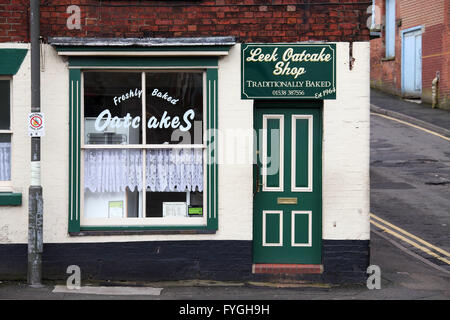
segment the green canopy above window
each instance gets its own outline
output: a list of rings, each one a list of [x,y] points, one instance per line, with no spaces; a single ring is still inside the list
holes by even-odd
[[[13,49],[7,48],[9,49],[0,49],[0,75],[15,75],[19,69],[27,53],[27,49]]]

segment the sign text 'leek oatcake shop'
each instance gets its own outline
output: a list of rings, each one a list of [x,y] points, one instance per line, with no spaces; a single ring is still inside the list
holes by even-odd
[[[365,33],[349,40],[343,35],[304,38],[260,36],[230,31],[207,36],[200,27],[191,33],[154,33],[155,37],[104,37],[100,31],[84,30],[89,37],[74,30],[70,37],[48,29],[41,47],[41,111],[45,124],[40,165],[44,200],[43,279],[66,279],[68,265],[79,265],[83,279],[152,281],[186,279],[240,280],[285,278],[332,282],[365,282],[369,257],[369,43]],[[0,64],[0,240],[0,279],[25,278],[27,265],[28,188],[30,181],[30,140],[27,129],[30,95],[30,51],[28,42],[4,41],[0,45],[0,57],[16,62],[16,69]],[[303,6],[269,6],[268,12],[316,12]],[[332,5],[321,9],[334,13]],[[222,26],[218,17],[214,28]]]

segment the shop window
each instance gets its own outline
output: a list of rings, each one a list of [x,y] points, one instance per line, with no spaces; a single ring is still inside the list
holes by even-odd
[[[0,80],[0,151],[0,191],[7,191],[11,186],[11,138],[12,134],[11,127],[11,81],[9,78],[5,78],[1,77]]]
[[[197,57],[127,57],[77,56],[78,51],[65,51],[61,48],[61,53],[76,54],[69,57],[69,172],[68,231],[70,235],[113,234],[127,232],[175,234],[184,233],[208,234],[215,233],[218,228],[218,165],[216,159],[218,150],[216,137],[218,100],[218,57],[209,55],[209,48],[196,48]],[[223,47],[224,54],[228,51],[229,47]]]
[[[204,71],[93,71],[83,71],[82,110],[82,148],[83,178],[81,184],[83,191],[83,209],[82,224],[87,226],[98,225],[106,226],[111,225],[182,226],[207,225],[204,207],[206,202],[204,191],[205,177],[205,156],[206,144],[204,140],[205,93],[204,84],[206,75]]]

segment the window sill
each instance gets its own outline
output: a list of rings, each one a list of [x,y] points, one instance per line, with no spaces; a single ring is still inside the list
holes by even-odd
[[[395,61],[395,57],[385,57],[387,58],[382,58],[381,61],[384,62],[391,61]]]
[[[82,226],[80,232],[69,232],[69,236],[105,236],[128,235],[174,235],[178,234],[182,235],[203,234],[215,234],[218,230],[210,229],[206,229],[205,227],[191,228],[173,227],[164,229],[160,228],[148,227],[147,229],[144,227],[138,229],[123,227],[96,227],[84,228]]]
[[[20,193],[0,192],[0,206],[21,206],[22,204],[22,194]]]

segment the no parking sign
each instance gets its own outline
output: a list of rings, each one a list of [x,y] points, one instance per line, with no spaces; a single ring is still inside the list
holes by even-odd
[[[28,117],[28,130],[29,136],[34,137],[40,137],[45,136],[45,129],[44,114],[42,113],[30,113]]]

